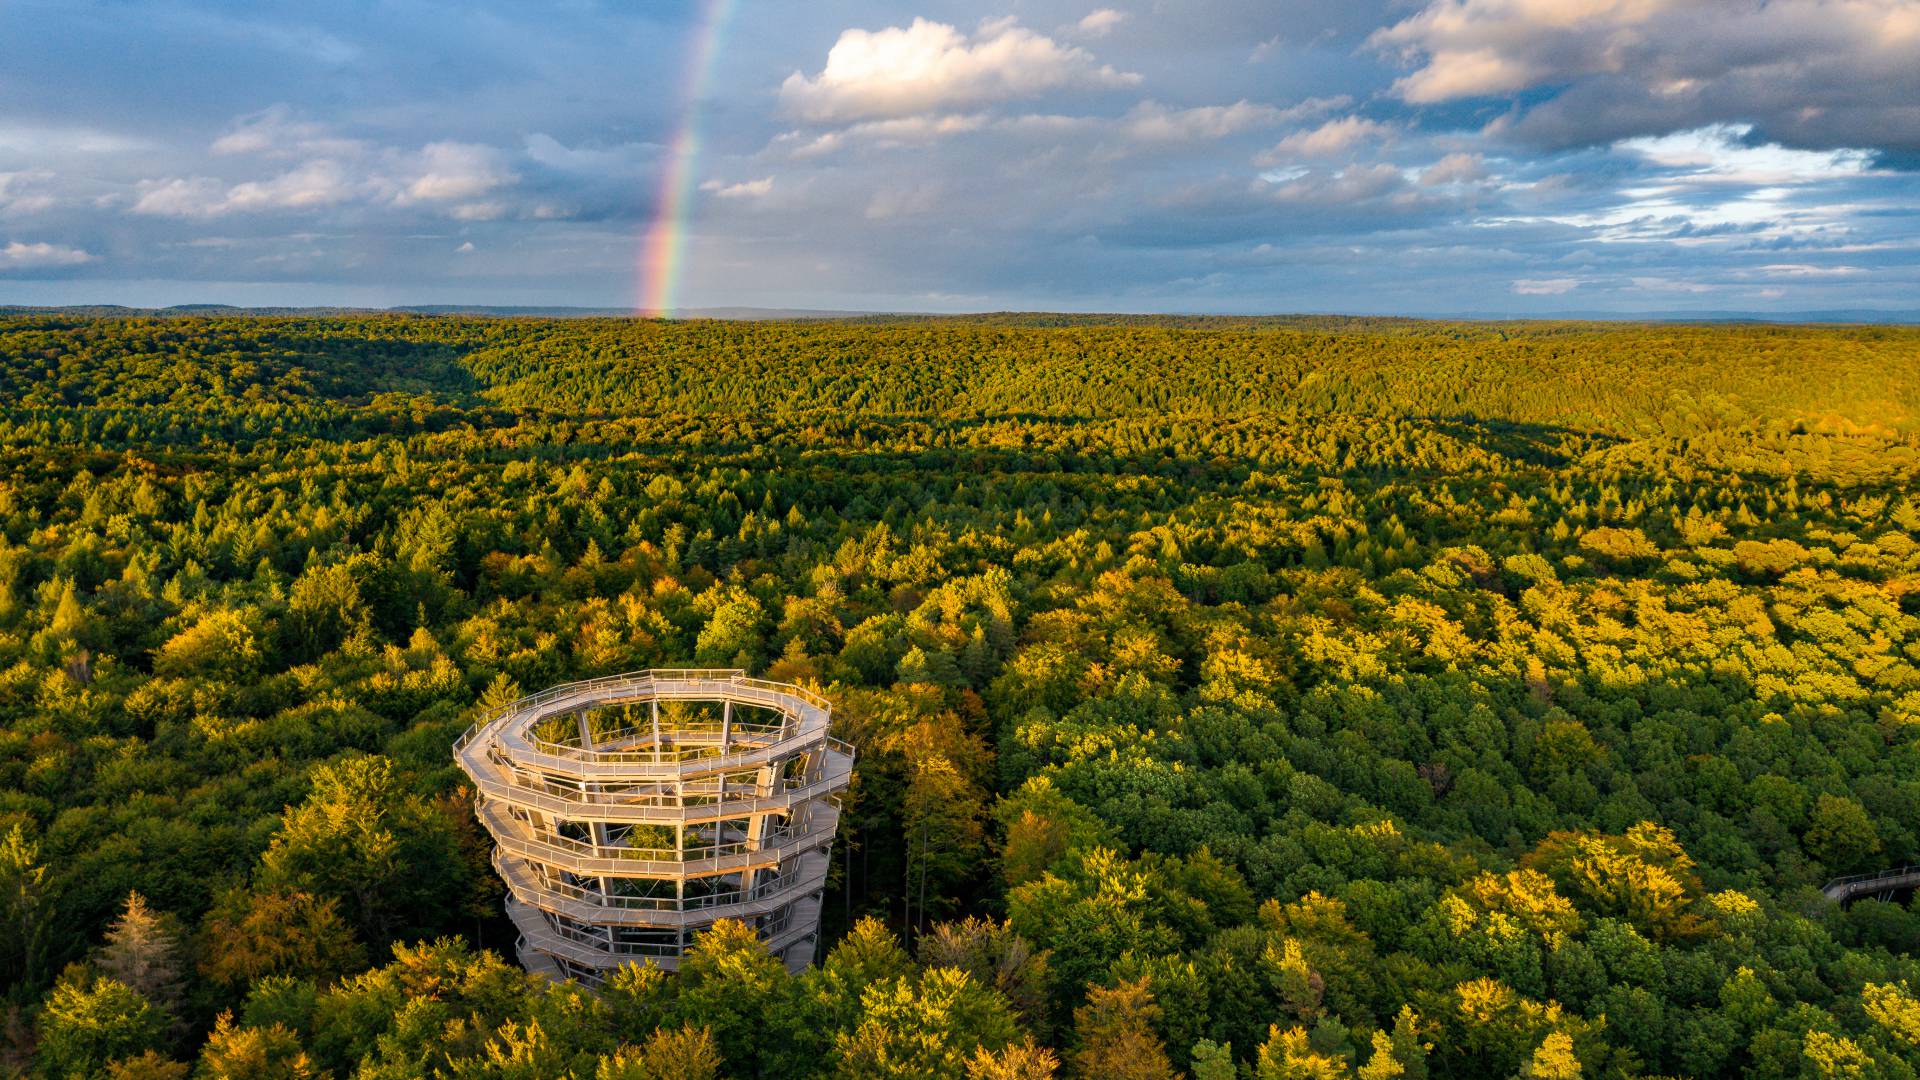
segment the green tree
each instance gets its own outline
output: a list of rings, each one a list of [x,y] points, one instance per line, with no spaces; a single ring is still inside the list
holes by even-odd
[[[166,1017],[133,988],[107,977],[89,975],[83,968],[72,967],[56,982],[39,1016],[39,1066],[47,1077],[88,1077],[102,1073],[113,1060],[138,1055],[157,1046],[166,1025]]]
[[[406,792],[390,759],[362,755],[314,769],[308,799],[283,813],[282,827],[261,859],[259,883],[269,889],[300,891],[338,898],[365,939],[378,942],[403,933],[417,935],[443,925],[455,912],[463,884],[457,839],[449,822],[428,801]]]
[[[902,977],[868,987],[861,997],[861,1018],[852,1030],[836,1035],[834,1050],[837,1075],[850,1078],[898,1078],[902,1080],[965,1080],[971,1059],[982,1049],[995,1053],[1013,1042],[1017,1029],[1007,1004],[995,991],[978,985],[964,972],[949,968],[932,968],[916,979]]]
[[[13,824],[0,839],[0,972],[7,987],[29,987],[44,977],[55,905],[46,867],[38,863],[39,845],[29,839],[22,825]]]
[[[1857,800],[1822,793],[1815,801],[1804,838],[1807,851],[1837,873],[1847,873],[1869,869],[1872,857],[1880,851],[1881,842],[1870,815]]]

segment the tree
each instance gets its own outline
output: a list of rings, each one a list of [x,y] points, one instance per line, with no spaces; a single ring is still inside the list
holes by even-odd
[[[276,974],[330,980],[366,966],[366,953],[338,912],[335,899],[298,891],[272,890],[261,892],[237,889],[223,893],[208,917],[200,939],[200,973],[213,980],[236,988]]]
[[[996,1052],[980,1046],[966,1063],[967,1080],[1052,1080],[1059,1066],[1059,1060],[1052,1050],[1039,1045],[1030,1034],[1022,1042],[1010,1044]]]
[[[151,1049],[138,1056],[120,1059],[110,1064],[105,1075],[107,1080],[187,1080],[191,1070],[188,1064],[168,1059]]]
[[[1920,1000],[1905,983],[1883,984],[1870,982],[1863,988],[1861,996],[1863,1010],[1869,1018],[1899,1044],[1911,1050],[1920,1049]]]
[[[1238,1074],[1232,1053],[1231,1044],[1222,1044],[1203,1039],[1196,1043],[1191,1050],[1191,1080],[1236,1080]]]
[[[293,1032],[278,1024],[263,1028],[235,1026],[231,1012],[221,1013],[202,1053],[194,1080],[310,1080],[321,1075]]]
[[[311,794],[300,806],[288,808],[282,817],[282,827],[262,857],[259,882],[267,887],[337,897],[365,940],[382,941],[401,934],[417,935],[437,929],[457,913],[463,883],[457,838],[451,824],[428,801],[404,791],[392,760],[383,757],[359,756],[313,769]]]
[[[1575,1053],[1572,1039],[1566,1032],[1549,1032],[1527,1062],[1521,1069],[1519,1075],[1524,1080],[1577,1080],[1582,1074],[1581,1064]]]
[[[1869,813],[1858,801],[1846,797],[1823,794],[1816,799],[1804,837],[1804,843],[1809,853],[1836,873],[1847,873],[1869,869],[1871,857],[1879,852],[1881,843]]]
[[[902,809],[907,858],[905,887],[910,928],[918,929],[925,924],[930,908],[949,909],[953,902],[953,887],[973,872],[984,849],[985,792],[956,766],[955,760],[935,747],[930,724],[915,725],[901,741],[907,754],[907,782]]]
[[[257,674],[262,658],[256,631],[246,612],[222,608],[208,613],[167,641],[154,657],[155,674],[186,678],[199,678],[235,683],[247,681]]]
[[[687,1025],[677,1029],[663,1028],[652,1033],[641,1047],[628,1046],[599,1058],[593,1080],[718,1080],[724,1064],[710,1030]]]
[[[957,922],[939,923],[918,941],[919,962],[926,967],[950,967],[965,971],[982,985],[991,985],[1009,1000],[1028,1029],[1044,1036],[1048,1028],[1047,1008],[1051,977],[1047,956],[1013,931],[1010,923],[999,923],[976,916]]]
[[[870,986],[861,996],[861,1018],[856,1026],[835,1036],[834,1053],[837,1074],[850,1080],[884,1078],[903,1080],[966,1080],[969,1059],[979,1050],[998,1051],[1012,1043],[1017,1031],[1010,1009],[998,993],[974,982],[966,973],[951,968],[932,968],[916,979],[904,977]]]
[[[169,1015],[175,1015],[181,992],[182,968],[179,933],[173,920],[154,911],[137,891],[128,894],[122,913],[110,927],[104,945],[95,957],[95,967],[103,974],[132,988]]]
[[[1422,1041],[1422,1025],[1418,1014],[1409,1006],[1402,1006],[1395,1018],[1391,1032],[1374,1031],[1371,1041],[1371,1055],[1357,1073],[1358,1080],[1424,1080],[1428,1076],[1427,1057],[1433,1045]]]
[[[293,584],[288,597],[288,613],[279,628],[289,654],[300,661],[313,660],[336,648],[354,632],[370,625],[371,614],[362,600],[360,588],[352,565],[344,563],[321,566],[309,566]]]
[[[695,659],[700,664],[732,666],[752,670],[759,668],[765,649],[763,631],[768,618],[758,600],[744,590],[731,590],[715,605],[705,626],[701,629],[695,644]]]
[[[673,978],[676,997],[671,1019],[708,1028],[720,1054],[735,1078],[784,1076],[820,1059],[830,1034],[813,1026],[794,980],[750,928],[737,920],[723,918],[698,936]]]
[[[45,867],[38,862],[38,845],[29,839],[23,827],[16,822],[0,839],[0,977],[0,982],[10,986],[33,985],[43,977],[55,902]]]
[[[835,945],[822,964],[807,976],[814,991],[839,1026],[849,1027],[858,1022],[862,997],[868,987],[910,975],[914,969],[913,963],[895,935],[879,920],[870,916],[861,918],[841,941]]]
[[[1078,1075],[1089,1080],[1169,1080],[1175,1075],[1167,1051],[1153,1027],[1161,1015],[1145,977],[1108,988],[1090,988],[1087,1004],[1074,1011],[1076,1049],[1073,1059]]]
[[[1349,1071],[1343,1059],[1315,1050],[1311,1045],[1308,1031],[1297,1026],[1283,1030],[1276,1025],[1270,1029],[1268,1041],[1260,1048],[1256,1062],[1255,1073],[1259,1080],[1346,1080]]]
[[[52,1077],[92,1076],[104,1071],[110,1062],[155,1048],[166,1026],[166,1017],[134,989],[108,977],[90,975],[77,965],[69,969],[54,986],[40,1014],[39,1057],[42,1070]]]

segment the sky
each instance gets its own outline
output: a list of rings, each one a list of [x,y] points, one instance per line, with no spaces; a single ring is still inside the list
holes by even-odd
[[[1016,0],[995,4],[765,1],[544,2],[8,0],[0,5],[0,304],[551,305],[681,310],[727,306],[875,311],[1005,310],[1449,314],[1920,309],[1920,0]]]

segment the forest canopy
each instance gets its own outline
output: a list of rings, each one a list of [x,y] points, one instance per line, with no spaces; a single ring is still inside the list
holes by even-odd
[[[400,317],[88,318],[0,317],[0,1075],[51,1077],[1086,1077],[1912,1077],[1920,1074],[1920,915],[1910,891],[1835,903],[1822,884],[1920,861],[1920,331],[1897,328],[1125,318],[749,323]],[[454,740],[485,709],[562,680],[687,664],[736,667],[824,692],[860,760],[835,849],[818,965],[792,976],[738,923],[705,933],[678,974],[628,967],[599,994],[522,973]]]

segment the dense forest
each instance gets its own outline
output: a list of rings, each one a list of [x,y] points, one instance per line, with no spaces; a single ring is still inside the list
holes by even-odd
[[[1908,895],[1834,903],[1824,882],[1920,859],[1920,329],[1009,317],[793,324],[415,317],[18,318],[0,324],[0,1076],[162,1078],[1100,1078],[1920,1077],[1920,909]],[[793,977],[738,923],[705,933],[677,974],[629,966],[598,994],[522,972],[453,742],[483,709],[566,679],[689,664],[736,667],[824,692],[860,764],[842,816],[818,965]]]

